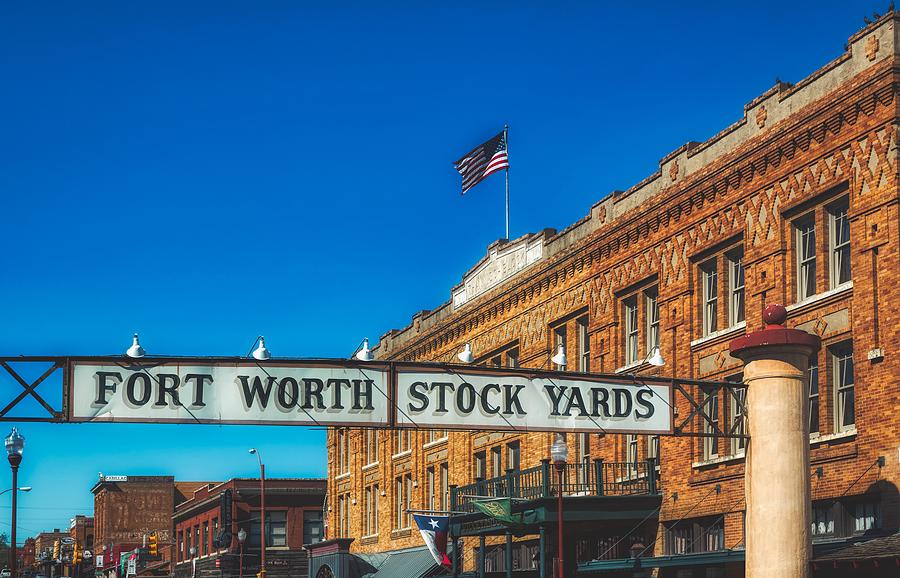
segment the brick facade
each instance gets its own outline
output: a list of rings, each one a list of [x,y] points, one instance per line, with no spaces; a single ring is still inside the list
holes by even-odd
[[[724,380],[741,372],[741,363],[728,355],[729,340],[761,326],[761,309],[770,301],[789,307],[788,325],[819,334],[824,344],[818,356],[818,433],[811,436],[812,494],[814,502],[872,497],[878,504],[878,526],[888,533],[900,527],[898,444],[900,345],[900,228],[897,142],[900,126],[896,107],[898,51],[894,30],[900,19],[892,12],[850,38],[846,53],[794,86],[782,82],[747,105],[742,119],[705,143],[689,143],[661,160],[659,171],[627,191],[614,193],[596,204],[588,216],[560,233],[545,231],[539,237],[543,256],[493,286],[466,281],[453,291],[453,301],[416,315],[411,326],[385,334],[375,352],[378,359],[423,361],[452,359],[469,342],[479,362],[488,362],[497,354],[514,348],[521,366],[546,367],[554,346],[554,328],[567,323],[566,344],[571,360],[578,349],[575,320],[588,318],[589,370]],[[451,432],[446,440],[429,442],[427,431],[413,431],[409,451],[394,452],[395,432],[378,432],[378,457],[369,465],[364,431],[348,430],[348,447],[339,452],[340,434],[333,430],[328,435],[328,537],[352,537],[354,552],[377,552],[422,545],[417,531],[395,529],[394,479],[410,475],[412,508],[427,508],[427,468],[447,462],[450,484],[469,484],[476,478],[474,453],[498,448],[505,469],[509,443],[519,441],[521,468],[532,467],[548,456],[552,435]],[[715,452],[698,437],[664,437],[659,441],[660,477],[663,495],[653,555],[669,553],[664,528],[678,519],[724,518],[724,547],[739,547],[743,539],[743,451],[730,440],[720,438]],[[628,364],[624,300],[647,288],[658,293],[660,346],[667,365]],[[842,350],[851,344],[855,395],[854,426],[838,423],[837,402]],[[798,228],[809,218],[814,225],[816,268],[808,299],[799,294],[802,251]],[[729,316],[728,258],[742,252],[744,322]],[[628,457],[625,436],[589,434],[589,457],[622,462]],[[850,282],[841,282],[835,252],[840,240],[832,228],[844,202],[850,231]],[[706,327],[705,266],[717,271],[719,303],[714,330]],[[366,488],[379,485],[378,532],[367,531],[364,507]],[[728,424],[734,410],[727,397],[718,401],[718,420]],[[464,547],[464,569],[473,570],[473,540]],[[646,456],[651,439],[638,438],[638,454]],[[569,434],[570,456],[577,456],[576,436]],[[648,354],[642,333],[637,359]],[[675,408],[679,415],[691,414],[686,402]],[[348,512],[349,528],[342,524],[343,507]],[[497,242],[489,251],[502,251],[507,244]],[[534,242],[532,236],[509,243]],[[637,311],[643,325],[647,312]]]
[[[244,575],[253,576],[259,569],[260,479],[233,479],[225,482],[207,484],[195,490],[190,498],[177,507],[173,516],[175,575],[187,577],[192,574],[192,566],[196,565],[198,575],[239,575],[241,545],[236,537],[242,528],[248,535],[243,548]],[[313,542],[321,539],[321,516],[326,486],[325,479],[266,479],[266,516],[284,516],[284,544],[277,544],[267,541],[267,575],[299,577],[307,575],[307,556],[303,548],[305,539]],[[223,527],[222,523],[221,496],[227,489],[232,491],[230,544],[218,545],[213,542]],[[196,548],[192,563],[190,547]]]

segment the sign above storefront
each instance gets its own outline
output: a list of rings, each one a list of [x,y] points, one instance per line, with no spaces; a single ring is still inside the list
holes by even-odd
[[[670,433],[673,428],[673,393],[670,381],[650,377],[649,381],[619,376],[565,373],[522,369],[501,369],[425,363],[361,362],[354,360],[283,360],[262,362],[230,358],[157,358],[140,360],[109,358],[77,358],[68,360],[68,422],[153,422],[299,425],[526,431],[575,431],[624,433]]]

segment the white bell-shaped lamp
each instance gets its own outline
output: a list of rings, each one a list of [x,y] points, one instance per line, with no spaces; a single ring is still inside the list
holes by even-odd
[[[463,363],[468,364],[472,363],[474,359],[474,356],[471,350],[471,347],[469,343],[465,343],[464,350],[457,354],[458,359]]]
[[[133,342],[131,346],[126,350],[126,355],[132,358],[141,358],[145,356],[145,351],[141,346],[139,342],[139,338],[137,333],[134,333],[133,338]]]
[[[646,362],[653,366],[657,367],[661,367],[665,365],[665,360],[661,354],[660,348],[658,346],[654,346],[646,359]]]
[[[375,358],[369,347],[369,343],[367,338],[364,338],[362,346],[355,354],[356,359],[363,361],[371,361]]]
[[[567,361],[565,349],[565,345],[559,344],[557,349],[557,353],[551,358],[551,361],[558,366],[563,366],[567,365]]]
[[[265,339],[262,335],[258,339],[258,347],[251,353],[254,359],[263,361],[270,359],[271,355],[270,351],[266,347],[265,343]]]

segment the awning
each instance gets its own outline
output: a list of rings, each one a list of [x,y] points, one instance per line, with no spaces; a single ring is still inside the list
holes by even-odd
[[[363,574],[361,578],[425,578],[433,576],[441,572],[441,567],[435,563],[434,559],[426,546],[371,555],[363,554],[357,554],[358,557],[364,560],[375,568],[374,572]]]

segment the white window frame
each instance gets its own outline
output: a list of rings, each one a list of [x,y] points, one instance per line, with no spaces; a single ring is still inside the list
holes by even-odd
[[[817,293],[816,284],[817,262],[816,231],[815,214],[811,213],[795,220],[794,225],[796,237],[796,243],[797,301],[803,301],[812,297]]]
[[[842,432],[855,430],[856,426],[855,417],[855,381],[852,342],[845,342],[828,348],[832,363],[832,381],[834,396],[834,402],[835,432]],[[848,395],[852,397],[853,414],[851,422],[845,424],[846,418],[844,401]],[[849,381],[847,372],[849,366]]]
[[[576,329],[578,353],[578,371],[586,373],[590,371],[590,341],[588,328],[589,324],[588,316],[581,316],[576,321]]]
[[[439,479],[441,495],[440,496],[439,508],[442,510],[449,510],[449,466],[448,462],[444,462],[439,465]]]
[[[729,401],[729,429],[728,433],[731,435],[746,435],[746,431],[747,425],[743,407],[746,407],[746,394],[747,390],[744,388],[738,388],[730,391],[728,395]],[[746,439],[735,437],[730,437],[731,455],[735,455],[744,453],[746,449]],[[739,380],[735,383],[742,383]]]
[[[702,316],[702,328],[704,337],[716,332],[718,329],[718,280],[717,259],[713,258],[700,265],[702,288],[702,297],[703,301]]]
[[[515,347],[508,350],[506,357],[506,366],[509,368],[519,368],[519,347]]]
[[[659,347],[660,341],[660,317],[658,288],[654,287],[644,291],[645,312],[646,320],[646,351],[648,355],[654,347]]]
[[[626,434],[625,438],[627,471],[629,478],[635,477],[638,473],[639,447],[637,434]]]
[[[720,421],[719,416],[720,412],[718,391],[714,390],[701,390],[703,393],[703,412],[709,419],[701,419],[704,433],[713,435],[710,437],[703,437],[702,451],[703,453],[702,458],[704,461],[719,458],[719,440],[715,433],[715,429],[709,421],[713,422],[717,428],[722,429],[719,427]]]
[[[638,316],[638,309],[637,296],[633,295],[623,300],[623,308],[625,339],[625,365],[629,365],[639,361],[639,339]]]
[[[829,289],[833,289],[852,280],[850,240],[849,204],[846,199],[832,205],[826,210],[829,224]],[[841,280],[842,264],[846,260],[847,279]],[[846,232],[846,238],[841,238],[843,232]]]
[[[821,393],[820,392],[820,382],[818,360],[817,355],[814,354],[809,361],[807,376],[808,421],[807,426],[809,435],[818,435],[821,431],[820,408]],[[815,420],[816,428],[812,429],[813,420]]]
[[[728,267],[729,287],[729,327],[732,327],[745,320],[745,275],[743,263],[743,249],[736,249],[725,254]]]

